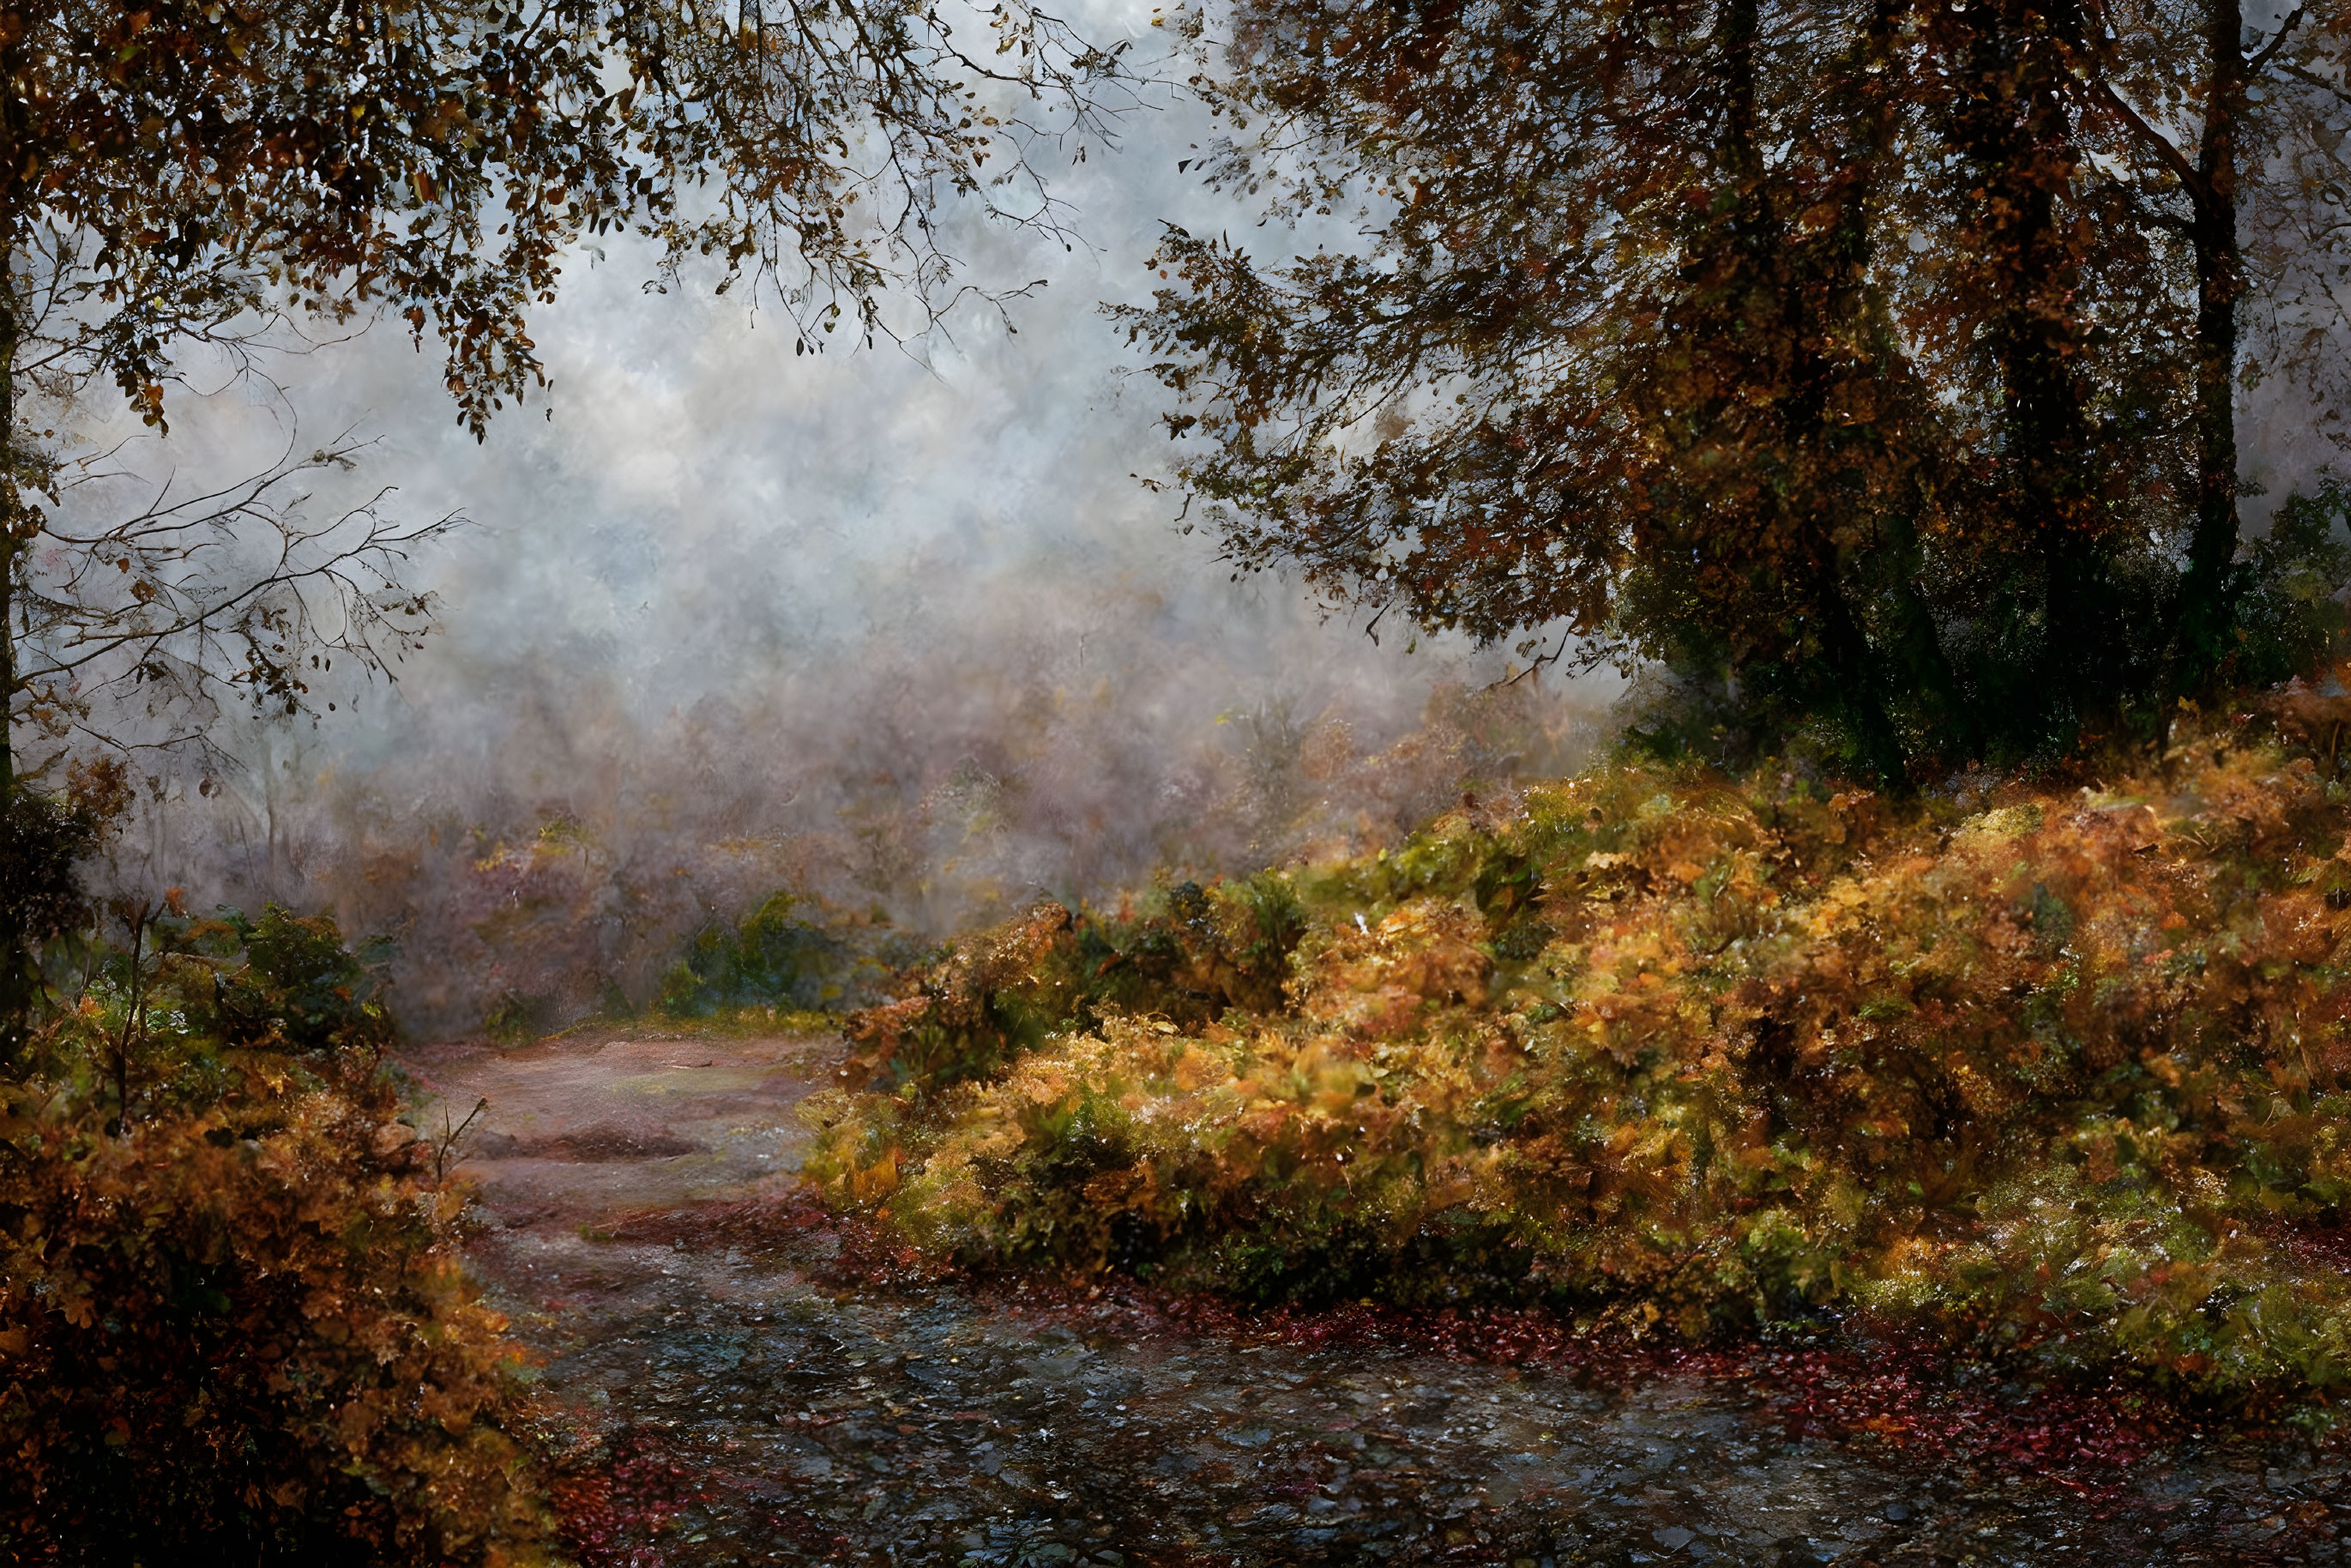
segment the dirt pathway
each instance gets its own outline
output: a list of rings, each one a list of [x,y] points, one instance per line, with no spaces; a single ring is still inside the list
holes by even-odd
[[[805,1134],[794,1107],[833,1071],[830,1040],[635,1035],[568,1038],[514,1051],[452,1045],[416,1052],[409,1066],[456,1120],[480,1098],[490,1103],[460,1147],[485,1211],[475,1261],[520,1333],[547,1357],[542,1375],[579,1440],[560,1493],[574,1546],[589,1567],[754,1563],[2339,1563],[2351,1510],[2341,1466],[2240,1447],[2177,1442],[2078,1490],[1980,1469],[1957,1456],[1886,1456],[1787,1434],[1755,1382],[1656,1365],[1608,1380],[1538,1355],[1512,1364],[1436,1354],[1425,1339],[1338,1338],[1318,1346],[1222,1318],[1207,1329],[1126,1295],[978,1293],[924,1278],[791,1196]]]

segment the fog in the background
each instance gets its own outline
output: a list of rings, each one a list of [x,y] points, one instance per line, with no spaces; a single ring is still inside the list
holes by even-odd
[[[197,901],[334,907],[351,929],[401,939],[403,1009],[417,1028],[453,1030],[519,1003],[549,1021],[617,997],[643,1003],[687,936],[789,886],[844,915],[936,934],[1040,897],[1112,899],[1164,873],[1196,874],[1384,841],[1461,796],[1574,765],[1603,734],[1614,678],[1503,681],[1513,654],[1320,614],[1296,582],[1229,580],[1209,535],[1179,530],[1173,500],[1137,483],[1165,460],[1156,382],[1121,373],[1133,357],[1099,302],[1144,300],[1161,220],[1306,247],[1201,190],[1176,166],[1208,131],[1196,109],[1177,103],[1130,116],[1117,149],[1094,137],[1056,180],[1087,244],[1071,252],[958,208],[942,214],[948,245],[988,287],[1047,282],[1008,314],[967,302],[930,338],[797,358],[789,322],[701,279],[649,293],[649,256],[623,242],[574,263],[561,300],[532,323],[555,384],[475,444],[455,426],[433,358],[390,327],[276,364],[282,402],[248,385],[181,406],[162,466],[228,476],[268,461],[294,420],[306,444],[353,426],[380,439],[349,490],[394,483],[403,516],[464,511],[475,525],[413,563],[413,580],[441,597],[442,630],[388,688],[340,689],[317,726],[223,721],[214,736],[235,760],[208,796],[185,767],[120,848],[115,875],[149,886],[182,883]],[[2273,381],[2247,423],[2247,469],[2276,499],[2326,459],[2314,414]],[[1092,32],[1152,41],[1144,9],[1103,7]]]
[[[188,888],[194,901],[333,906],[350,927],[400,937],[405,1010],[423,1028],[454,1030],[517,998],[554,1019],[619,994],[643,1003],[686,936],[790,886],[847,914],[937,933],[1038,898],[1114,898],[1167,870],[1189,875],[1384,840],[1466,791],[1571,765],[1587,750],[1613,688],[1544,677],[1497,689],[1512,655],[1321,614],[1294,582],[1229,580],[1208,535],[1180,530],[1172,500],[1137,483],[1165,460],[1155,382],[1120,373],[1132,356],[1098,303],[1147,298],[1146,259],[1163,218],[1214,228],[1243,220],[1175,169],[1204,125],[1183,106],[1134,115],[1117,151],[1096,140],[1056,180],[1087,244],[1071,252],[960,209],[945,214],[948,244],[989,287],[1048,280],[1008,315],[967,301],[928,339],[795,357],[789,324],[700,280],[649,293],[647,255],[622,243],[570,267],[562,300],[532,322],[554,381],[544,403],[507,413],[480,447],[455,425],[430,357],[389,327],[275,364],[282,403],[245,387],[179,408],[169,462],[193,476],[266,463],[293,418],[306,444],[354,425],[379,443],[348,489],[395,483],[402,516],[464,511],[475,525],[413,563],[413,581],[441,596],[443,631],[385,686],[339,687],[317,726],[224,721],[214,736],[235,761],[204,796],[193,768],[165,782],[175,809],[150,814],[120,845],[117,875]]]

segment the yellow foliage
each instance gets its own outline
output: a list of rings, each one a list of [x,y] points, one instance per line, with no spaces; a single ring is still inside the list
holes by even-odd
[[[460,1250],[464,1190],[438,1180],[433,1149],[397,1120],[402,1103],[371,1048],[380,1017],[351,1002],[340,1014],[247,969],[231,976],[270,1016],[232,1019],[269,1043],[252,1051],[162,1028],[222,996],[212,968],[168,967],[152,991],[134,1076],[93,1075],[104,1046],[124,1040],[119,1004],[62,1012],[37,1042],[32,1070],[0,1085],[0,1554],[34,1562],[103,1545],[153,1561],[256,1560],[536,1563],[551,1560],[552,1521],[535,1483],[519,1353],[465,1274]],[[297,1051],[287,1036],[315,1028],[335,1031],[344,1044]],[[321,952],[340,953],[339,937],[279,923],[259,937],[318,935]]]
[[[1486,830],[1452,816],[1395,851],[1281,873],[1306,920],[1280,994],[1205,1019],[1077,1016],[953,1094],[847,1103],[810,1170],[854,1197],[858,1129],[886,1124],[903,1145],[904,1183],[883,1207],[914,1234],[974,1263],[1122,1267],[1269,1297],[1537,1295],[1696,1332],[1844,1303],[1904,1313],[2064,1360],[2115,1360],[2216,1390],[2329,1387],[2351,1379],[2351,1285],[2290,1262],[2351,1217],[2351,790],[2297,738],[2337,724],[2296,693],[2270,725],[2179,735],[2168,753],[2095,789],[2011,786],[1969,803],[1812,787],[1769,768],[1745,780],[1623,765],[1529,792],[1516,819]]]

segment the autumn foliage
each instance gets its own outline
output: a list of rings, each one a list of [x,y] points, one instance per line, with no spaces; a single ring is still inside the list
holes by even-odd
[[[2240,395],[2267,377],[2306,395],[2310,435],[2337,439],[2342,311],[2327,283],[2344,267],[2342,109],[2351,91],[2351,30],[2338,7],[2259,12],[2230,0],[2053,6],[2013,0],[1656,0],[1652,3],[1238,0],[1168,7],[1164,24],[1194,44],[1196,85],[1224,119],[1182,163],[1257,221],[1164,231],[1152,303],[1113,308],[1168,395],[1169,476],[1238,569],[1294,570],[1331,601],[1554,655],[1662,664],[1727,698],[1775,745],[1807,727],[1832,734],[1855,774],[1930,779],[1975,759],[2046,760],[2122,722],[2151,736],[2175,695],[2285,678],[2312,621],[2241,518]]]
[[[520,1437],[524,1390],[503,1320],[478,1300],[459,1259],[461,1186],[442,1182],[435,1148],[399,1118],[403,1103],[381,1061],[391,1025],[330,924],[271,910],[259,923],[162,918],[160,959],[114,953],[40,1032],[19,1077],[0,1086],[0,1552],[16,1561],[522,1563],[540,1560],[549,1527]]]
[[[2181,1393],[2237,1398],[2324,1395],[2351,1379],[2351,1305],[2340,1264],[2350,1190],[2351,794],[2340,766],[2351,698],[2296,687],[2248,714],[2179,713],[2164,749],[2125,756],[2062,789],[1963,778],[1939,794],[1900,803],[1770,765],[1745,778],[1625,760],[1499,806],[1451,812],[1393,852],[1280,872],[1248,895],[1297,910],[1278,994],[1207,985],[1217,920],[1169,912],[1125,928],[1176,950],[1156,994],[1065,1009],[1057,1031],[1032,1016],[1105,971],[1083,948],[1117,932],[1056,910],[981,943],[852,1027],[889,1092],[834,1097],[810,1172],[841,1202],[871,1204],[925,1246],[974,1265],[1111,1269],[1268,1300],[1544,1301],[1584,1318],[1706,1335],[1858,1311],[1927,1330],[1982,1354],[2132,1368]],[[997,1034],[1003,1054],[909,1055],[926,1020],[1021,1019]],[[1201,892],[1196,908],[1233,916],[1240,889]]]

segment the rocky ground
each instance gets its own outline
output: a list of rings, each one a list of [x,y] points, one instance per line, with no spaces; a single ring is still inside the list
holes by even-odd
[[[817,1037],[668,1036],[586,1032],[514,1050],[449,1044],[413,1054],[433,1134],[488,1101],[452,1153],[479,1185],[483,1228],[474,1256],[495,1298],[537,1352],[565,1454],[559,1490],[569,1545],[588,1567],[755,1563],[2277,1563],[2351,1562],[2351,1492],[2344,1453],[2146,1416],[2126,1394],[2056,1393],[1924,1363],[1900,1347],[1682,1353],[1667,1347],[1593,1345],[1552,1322],[1512,1313],[1411,1315],[1369,1310],[1252,1317],[1127,1286],[992,1285],[943,1277],[872,1234],[827,1217],[796,1189],[800,1101],[834,1071],[836,1043]]]

